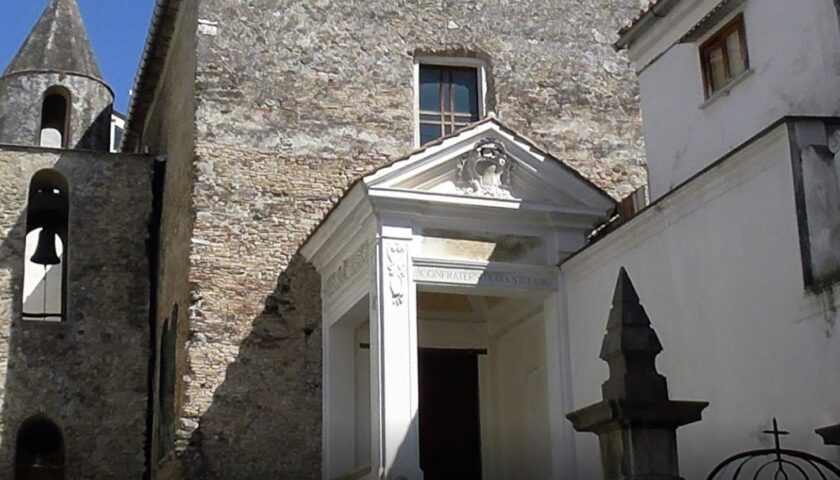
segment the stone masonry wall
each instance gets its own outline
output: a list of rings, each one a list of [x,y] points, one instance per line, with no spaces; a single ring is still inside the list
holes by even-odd
[[[0,78],[0,143],[30,146],[38,146],[40,142],[40,126],[43,100],[48,89],[52,87],[63,87],[69,92],[71,105],[69,116],[69,138],[67,142],[68,148],[108,152],[110,147],[110,124],[114,97],[109,87],[97,80],[82,76],[57,73],[30,73],[26,72]]]
[[[161,444],[161,429],[180,429],[180,418],[172,425],[163,424],[161,412],[162,403],[159,390],[161,359],[162,331],[167,320],[174,323],[173,312],[178,311],[175,364],[176,380],[185,376],[187,365],[184,348],[188,333],[188,313],[191,300],[189,278],[189,256],[194,215],[192,205],[195,119],[195,83],[197,0],[181,0],[172,42],[162,75],[161,85],[144,127],[142,143],[149,146],[154,155],[165,156],[165,164],[157,167],[165,171],[162,189],[158,251],[155,340],[155,380],[152,395],[154,418],[150,435],[152,444],[151,453],[154,478],[163,480],[181,478],[175,452],[182,452],[190,439],[188,434],[177,439],[175,447]],[[185,401],[183,383],[175,381],[174,408],[177,413]],[[187,431],[192,431],[187,424]]]
[[[148,371],[149,276],[146,253],[151,202],[151,161],[148,157],[0,146],[0,337],[0,397],[2,401],[0,431],[0,477],[9,478],[14,457],[16,432],[22,422],[33,415],[46,415],[63,429],[68,479],[140,479],[143,474]],[[26,200],[31,177],[43,168],[54,168],[66,176],[70,185],[67,318],[60,323],[22,321],[21,316]]]
[[[487,61],[490,79],[487,105],[506,123],[543,146],[619,198],[645,182],[636,81],[625,58],[614,52],[610,44],[619,26],[638,11],[638,0],[411,1],[375,0],[362,1],[200,0],[196,84],[196,155],[193,206],[195,212],[189,278],[193,289],[185,382],[184,432],[190,439],[187,478],[275,478],[314,479],[320,477],[321,378],[320,301],[317,273],[299,257],[298,249],[353,179],[414,148],[414,103],[413,64],[415,55],[435,54],[479,57]]]

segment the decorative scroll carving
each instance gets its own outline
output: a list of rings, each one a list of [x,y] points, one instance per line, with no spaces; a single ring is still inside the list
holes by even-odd
[[[401,306],[405,299],[406,290],[407,270],[405,259],[406,250],[404,245],[400,244],[392,244],[387,249],[386,255],[387,261],[387,271],[389,278],[389,286],[392,302],[394,306]]]
[[[477,143],[474,151],[458,162],[458,186],[461,191],[468,194],[486,196],[497,198],[513,198],[510,191],[513,162],[507,153],[501,141],[493,138],[486,138]]]
[[[341,287],[348,281],[354,277],[367,266],[372,253],[372,247],[370,242],[365,242],[360,247],[344,260],[338,268],[329,277],[324,283],[323,292],[325,298],[329,298],[336,294]]]

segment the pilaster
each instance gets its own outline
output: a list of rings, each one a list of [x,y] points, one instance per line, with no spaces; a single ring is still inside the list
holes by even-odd
[[[419,459],[419,425],[418,421],[419,399],[417,340],[416,294],[411,265],[413,235],[410,227],[380,226],[373,257],[370,334],[371,348],[372,465],[375,478],[392,480],[423,480]]]

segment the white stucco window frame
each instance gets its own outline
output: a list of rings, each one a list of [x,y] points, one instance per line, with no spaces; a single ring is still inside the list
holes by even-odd
[[[420,131],[420,69],[421,65],[435,66],[458,67],[475,68],[478,74],[479,104],[479,119],[485,118],[488,113],[487,104],[488,80],[488,62],[483,59],[472,57],[431,55],[418,55],[414,57],[413,70],[414,105],[414,116],[413,120],[414,130],[414,146],[418,148],[421,146]]]

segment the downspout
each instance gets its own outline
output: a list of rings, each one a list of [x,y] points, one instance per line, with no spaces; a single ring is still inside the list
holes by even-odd
[[[146,247],[149,269],[149,335],[148,346],[149,352],[147,384],[146,429],[144,444],[145,466],[143,480],[151,480],[153,476],[155,460],[153,456],[153,449],[155,429],[155,403],[156,371],[158,360],[158,347],[157,343],[158,321],[157,317],[158,303],[158,282],[160,262],[160,229],[162,214],[163,198],[166,170],[166,157],[162,155],[155,158],[152,170],[152,211],[148,229],[149,233]]]

